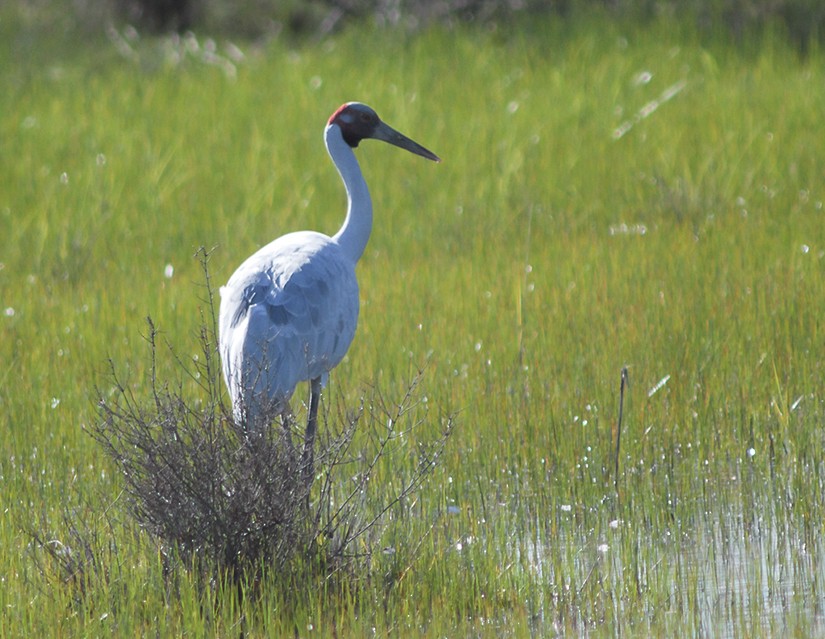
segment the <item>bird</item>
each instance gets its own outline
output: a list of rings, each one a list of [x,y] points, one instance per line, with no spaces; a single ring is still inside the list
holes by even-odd
[[[355,268],[365,249],[372,230],[373,214],[370,194],[354,151],[363,140],[374,139],[386,142],[433,161],[441,162],[438,156],[383,122],[372,108],[360,102],[346,102],[331,114],[324,131],[326,148],[343,182],[347,196],[347,211],[341,228],[332,236],[309,230],[287,233],[264,246],[244,261],[220,290],[219,345],[223,376],[231,398],[234,421],[248,433],[260,432],[280,414],[284,428],[289,432],[290,399],[299,383],[309,381],[309,404],[301,462],[304,481],[311,484],[319,397],[331,370],[343,360],[355,335],[359,312],[359,290]]]

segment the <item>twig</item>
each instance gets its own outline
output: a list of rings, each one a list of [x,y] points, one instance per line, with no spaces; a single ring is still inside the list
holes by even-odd
[[[620,394],[619,410],[618,414],[615,456],[615,462],[614,485],[616,492],[618,493],[619,472],[620,466],[620,446],[623,415],[623,408],[625,387],[629,384],[628,370],[625,365],[621,371]]]

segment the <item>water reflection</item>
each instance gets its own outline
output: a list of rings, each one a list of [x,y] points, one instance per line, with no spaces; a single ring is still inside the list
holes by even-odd
[[[559,508],[562,521],[553,538],[529,540],[516,553],[522,566],[547,589],[536,614],[534,632],[579,633],[587,636],[593,628],[616,624],[615,632],[621,634],[621,627],[645,635],[736,637],[749,636],[825,636],[825,595],[821,587],[825,554],[821,534],[813,534],[811,525],[797,526],[794,520],[768,506],[760,513],[747,514],[745,510],[716,512],[707,510],[692,521],[674,521],[660,534],[651,534],[652,525],[602,516],[594,527],[582,526],[584,517],[575,515],[577,508]],[[570,526],[564,525],[564,518],[570,519]]]

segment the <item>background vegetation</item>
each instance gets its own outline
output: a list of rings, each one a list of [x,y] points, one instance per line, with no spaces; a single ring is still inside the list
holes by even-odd
[[[130,24],[141,30],[157,32],[196,30],[252,38],[269,37],[284,32],[296,36],[322,38],[348,24],[368,21],[407,30],[417,30],[435,23],[451,25],[466,23],[494,25],[521,19],[564,18],[595,11],[604,12],[611,18],[642,24],[664,19],[690,23],[704,33],[724,32],[738,39],[768,25],[781,27],[797,46],[806,51],[810,41],[820,41],[825,23],[825,7],[817,0],[242,0],[76,0],[68,5],[52,0],[15,0],[12,5],[20,8],[30,23],[54,31],[55,26],[98,31],[113,22]]]
[[[438,24],[417,32],[368,26],[334,32],[322,42],[277,38],[267,43],[194,35],[151,37],[120,23],[79,43],[75,27],[47,32],[29,3],[0,11],[0,362],[0,635],[336,635],[684,635],[811,636],[822,632],[822,566],[825,559],[823,418],[824,216],[823,61],[815,41],[803,57],[780,24],[742,33],[735,45],[724,33],[703,33],[691,19],[622,20],[610,13],[518,19],[494,27]],[[166,551],[131,523],[122,505],[123,481],[85,429],[98,421],[97,394],[117,392],[106,363],[111,357],[135,398],[151,398],[150,370],[144,338],[148,314],[181,358],[195,358],[205,296],[197,249],[214,247],[209,270],[222,283],[245,256],[276,235],[302,227],[334,232],[345,208],[341,188],[321,142],[322,125],[335,106],[350,98],[369,102],[392,124],[445,158],[437,166],[373,142],[358,149],[375,200],[376,228],[360,269],[363,314],[352,352],[333,377],[325,402],[330,416],[376,396],[401,399],[420,367],[425,370],[416,395],[420,434],[397,440],[400,457],[376,468],[361,508],[368,515],[415,470],[417,445],[441,434],[444,415],[457,413],[457,427],[438,468],[417,496],[386,516],[368,568],[345,578],[309,580],[272,572],[238,590],[183,569],[170,573]],[[620,371],[630,370],[618,476],[614,464]],[[175,383],[182,377],[173,356],[158,361],[157,376]],[[197,399],[197,384],[181,380],[182,391]],[[83,566],[68,580],[64,567]]]

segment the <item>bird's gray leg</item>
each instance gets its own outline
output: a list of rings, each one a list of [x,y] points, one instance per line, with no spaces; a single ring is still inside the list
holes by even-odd
[[[314,443],[317,427],[317,415],[321,389],[321,378],[315,378],[310,381],[310,396],[309,409],[302,460],[302,466],[305,483],[309,487],[312,482],[314,474]]]

